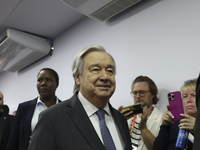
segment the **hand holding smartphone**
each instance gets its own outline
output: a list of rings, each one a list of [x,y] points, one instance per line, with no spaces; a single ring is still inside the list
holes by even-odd
[[[171,114],[172,113],[174,117],[172,120],[175,121],[181,120],[182,118],[180,115],[180,114],[184,114],[184,111],[182,102],[181,93],[178,91],[174,91],[176,92],[172,92],[168,93],[168,100]]]
[[[131,112],[130,111],[134,112],[129,115],[125,117],[128,118],[129,118],[136,114],[142,113],[143,112],[143,108],[142,104],[137,104],[128,106],[122,108],[122,110],[124,110],[128,108],[130,109],[126,111],[124,115],[127,113]]]

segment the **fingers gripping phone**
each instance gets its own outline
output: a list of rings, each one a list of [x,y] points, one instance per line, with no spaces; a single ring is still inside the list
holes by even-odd
[[[134,111],[133,112],[131,115],[133,115],[138,114],[143,112],[143,108],[142,104],[134,104],[136,105],[132,105],[124,107],[121,109],[125,109],[129,108],[130,110],[126,112]]]
[[[170,111],[173,115],[174,116],[173,121],[177,121],[182,119],[182,116],[181,118],[180,114],[184,114],[184,111],[182,102],[181,93],[178,91],[174,91],[176,92],[172,92],[168,93],[168,99],[170,110]]]

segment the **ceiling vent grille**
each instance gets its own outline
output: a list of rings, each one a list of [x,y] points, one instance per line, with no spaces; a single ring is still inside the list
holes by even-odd
[[[142,0],[60,0],[62,1],[73,8],[82,13],[88,16],[97,20],[102,21],[106,20],[112,17],[120,12],[137,3]]]

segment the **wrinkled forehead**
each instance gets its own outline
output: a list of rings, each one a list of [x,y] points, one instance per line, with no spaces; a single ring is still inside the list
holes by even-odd
[[[88,52],[83,55],[83,59],[86,60],[88,60],[88,58],[93,59],[103,59],[104,58],[109,59],[113,61],[111,57],[107,52],[99,51],[91,51],[89,52]]]
[[[111,55],[106,52],[98,51],[90,51],[92,52],[88,52],[85,56],[84,54],[83,61],[83,65],[90,65],[88,66],[92,65],[95,66],[93,65],[99,66],[104,65],[104,66],[113,68],[114,72],[116,73],[115,61],[114,60]]]
[[[182,95],[189,94],[196,94],[196,92],[194,90],[190,89],[189,90],[183,91]]]

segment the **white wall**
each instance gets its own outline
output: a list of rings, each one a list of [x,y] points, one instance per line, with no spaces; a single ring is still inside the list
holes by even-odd
[[[172,91],[179,90],[185,80],[197,77],[199,73],[200,43],[199,41],[200,37],[200,1],[194,0],[152,0],[144,3],[136,7],[132,7],[126,11],[121,13],[108,21],[104,22],[100,22],[87,18],[72,27],[54,40],[54,45],[55,49],[52,57],[48,57],[17,73],[4,72],[0,74],[0,89],[4,94],[5,100],[5,104],[9,105],[11,112],[17,108],[18,103],[35,98],[38,94],[36,88],[36,76],[40,69],[44,67],[50,67],[56,70],[60,77],[60,84],[56,93],[59,98],[63,100],[71,97],[74,82],[72,77],[71,68],[72,61],[79,50],[90,45],[103,45],[107,50],[115,59],[117,66],[117,72],[116,79],[117,85],[116,90],[111,99],[111,103],[116,109],[120,104],[127,105],[132,104],[133,100],[130,94],[130,88],[132,80],[139,75],[146,75],[153,79],[157,85],[159,90],[158,97],[161,99],[157,106],[163,113],[166,109],[167,99],[167,93]]]

